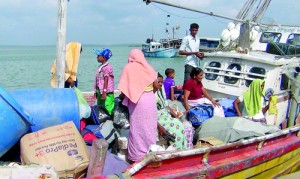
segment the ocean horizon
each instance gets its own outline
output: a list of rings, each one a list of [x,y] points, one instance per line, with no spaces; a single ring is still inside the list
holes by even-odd
[[[1,87],[8,90],[36,88],[51,88],[50,83],[52,74],[51,74],[50,70],[56,56],[56,45],[34,45],[30,46],[16,45],[0,45],[0,83]],[[96,59],[96,55],[91,51],[94,49],[110,48],[113,54],[109,62],[113,67],[115,79],[115,90],[117,87],[121,73],[128,60],[129,51],[135,48],[141,49],[141,44],[125,44],[103,45],[86,45],[82,44],[83,50],[79,62],[77,75],[78,81],[78,88],[83,91],[92,91],[93,87],[96,69],[99,64]],[[184,63],[185,57],[180,56],[175,58],[146,58],[148,62],[154,69],[165,77],[164,72],[166,68],[175,68],[175,80],[176,84],[182,84],[184,73]]]

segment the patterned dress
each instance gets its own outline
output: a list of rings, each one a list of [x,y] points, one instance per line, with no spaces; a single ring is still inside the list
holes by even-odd
[[[167,104],[167,102],[164,96],[164,91],[161,89],[160,89],[155,93],[156,97],[156,102],[158,110],[157,114],[158,118],[158,123],[164,128],[171,134],[174,136],[175,136],[175,142],[171,142],[170,140],[170,143],[174,148],[179,149],[187,149],[187,141],[184,127],[182,123],[179,119],[175,118],[174,119],[166,108]]]

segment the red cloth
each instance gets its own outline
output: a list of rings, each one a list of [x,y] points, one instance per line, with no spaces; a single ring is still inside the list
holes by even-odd
[[[128,58],[128,63],[124,68],[118,85],[118,89],[128,97],[133,103],[137,103],[142,94],[145,90],[147,86],[154,82],[156,79],[156,73],[154,69],[150,66],[145,58],[143,52],[138,49],[134,49],[130,51]]]
[[[93,134],[91,133],[86,133],[83,137],[84,141],[87,141],[92,143],[93,139],[94,140],[98,138]]]
[[[189,94],[188,100],[195,100],[199,99],[203,97],[203,93],[202,89],[203,85],[201,81],[197,83],[194,79],[191,78],[189,79],[184,83],[183,88],[185,90],[191,91],[190,92],[190,96]]]
[[[80,122],[80,131],[81,133],[86,126],[86,119],[81,119]]]

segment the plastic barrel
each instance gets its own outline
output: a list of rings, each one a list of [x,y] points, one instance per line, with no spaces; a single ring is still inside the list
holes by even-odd
[[[64,123],[68,121],[73,121],[77,128],[79,129],[80,118],[79,115],[79,106],[77,96],[75,92],[72,88],[48,88],[44,89],[31,89],[13,90],[8,92],[13,96],[17,102],[25,108],[33,119],[33,125],[30,127],[32,132],[40,130],[44,128]]]
[[[24,108],[20,106],[12,96],[2,88],[0,86],[0,123],[1,121],[0,128],[0,157],[1,157],[12,147],[19,141],[22,136],[26,134],[29,130],[32,119],[24,109]]]

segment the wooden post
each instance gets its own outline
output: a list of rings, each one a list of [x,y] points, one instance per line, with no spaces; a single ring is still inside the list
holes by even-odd
[[[57,50],[56,71],[56,87],[59,88],[64,88],[65,79],[64,78],[65,74],[66,52],[66,25],[67,5],[67,0],[58,0],[58,16],[57,20],[58,22],[57,41],[56,52]]]

